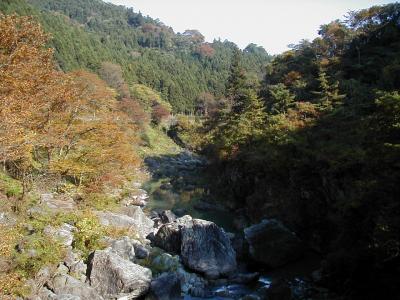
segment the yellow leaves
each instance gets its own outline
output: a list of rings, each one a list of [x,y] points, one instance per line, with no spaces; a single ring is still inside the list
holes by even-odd
[[[42,47],[46,43],[50,36],[44,33],[41,27],[38,23],[34,21],[32,17],[26,16],[21,17],[16,15],[12,15],[8,16],[0,15],[0,43],[4,48],[10,52],[17,48],[19,44],[28,44],[34,47]]]
[[[73,179],[74,183],[87,185],[96,184],[100,188],[104,185],[115,184],[139,163],[134,146],[137,141],[136,127],[130,116],[119,110],[121,108],[116,98],[116,93],[102,80],[96,75],[83,70],[67,74],[54,70],[53,51],[43,48],[48,37],[30,17],[0,16],[0,160],[4,162],[12,162],[20,172],[28,170],[36,165],[40,165],[44,172],[56,173]]]
[[[13,273],[9,273],[5,276],[0,276],[0,299],[5,300],[12,300],[16,299],[15,296],[20,296],[20,297],[28,295],[30,291],[30,287],[26,284],[25,283],[25,279],[19,274],[15,272],[11,272]]]
[[[52,57],[52,51],[44,49],[43,46],[47,38],[39,26],[28,17],[6,16],[0,16],[0,121],[0,159],[4,161],[9,160],[16,160],[28,157],[27,153],[34,147],[36,134],[35,129],[38,125],[36,117],[42,107],[48,103],[47,94],[54,95],[54,89],[51,93],[44,87],[53,87],[51,83],[54,77]]]
[[[0,225],[0,237],[1,235],[0,244],[0,257],[7,258],[5,257],[10,257],[18,241],[22,235],[20,233],[17,229],[9,226],[4,225]]]

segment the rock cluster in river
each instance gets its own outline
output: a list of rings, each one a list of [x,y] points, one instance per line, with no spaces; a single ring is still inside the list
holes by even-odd
[[[162,225],[156,234],[153,240],[154,245],[163,249],[169,252],[181,255],[184,265],[193,270],[205,274],[206,277],[214,279],[223,276],[227,276],[231,274],[235,271],[237,266],[236,259],[236,254],[232,246],[229,238],[222,228],[218,227],[215,223],[198,219],[193,219],[189,216],[185,216],[172,222]]]

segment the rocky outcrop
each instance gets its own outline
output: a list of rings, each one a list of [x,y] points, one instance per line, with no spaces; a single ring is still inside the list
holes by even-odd
[[[88,278],[91,286],[101,295],[106,298],[113,298],[128,297],[125,299],[134,299],[146,294],[150,286],[152,275],[150,270],[135,264],[122,258],[116,254],[109,250],[97,250],[89,256],[88,271]]]
[[[260,223],[244,229],[246,239],[249,244],[249,251],[252,258],[256,261],[271,267],[275,268],[297,260],[304,254],[304,248],[298,237],[278,221],[276,220],[264,220]]]
[[[151,282],[151,285],[149,297],[146,299],[153,300],[175,300],[182,299],[181,294],[181,286],[179,276],[174,272],[167,273],[162,274]]]
[[[211,222],[198,219],[192,219],[192,226],[183,226],[181,230],[181,255],[184,264],[191,269],[203,273],[210,278],[216,278],[228,275],[234,271],[237,267],[236,260],[236,254],[226,233],[219,227],[215,224]]]
[[[119,228],[126,228],[130,229],[134,231],[138,234],[140,238],[146,238],[154,229],[154,222],[145,215],[140,207],[136,206],[132,206],[126,207],[120,213],[104,212],[96,212],[102,225],[107,226],[113,226]]]
[[[184,264],[188,267],[195,271],[206,274],[207,277],[214,278],[228,275],[236,269],[236,255],[228,236],[223,230],[214,223],[198,219],[193,219],[189,216],[184,216],[173,222],[162,225],[156,234],[153,240],[154,245],[163,249],[168,252],[181,255]]]
[[[66,274],[59,274],[54,277],[51,282],[48,283],[48,286],[51,291],[60,297],[63,295],[68,295],[76,297],[80,297],[77,299],[86,300],[103,300],[103,297],[100,296],[94,288],[71,276]]]

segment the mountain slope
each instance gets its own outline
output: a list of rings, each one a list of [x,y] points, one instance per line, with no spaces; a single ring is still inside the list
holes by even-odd
[[[145,17],[131,9],[103,2],[99,0],[66,0],[54,1],[46,0],[10,1],[6,0],[0,7],[0,11],[11,12],[15,11],[20,14],[34,14],[47,31],[51,33],[53,37],[51,45],[56,51],[55,56],[61,69],[67,71],[82,68],[97,72],[102,62],[109,61],[121,65],[128,83],[135,82],[146,85],[160,92],[172,105],[175,112],[192,112],[195,107],[195,100],[202,92],[209,92],[218,97],[223,96],[225,89],[225,83],[229,74],[230,63],[233,51],[238,46],[228,41],[215,41],[209,44],[204,42],[204,37],[197,30],[189,30],[182,34],[177,34],[169,27],[160,22],[149,17]],[[250,78],[261,78],[264,67],[271,58],[263,48],[252,44],[242,52],[244,68],[250,73]]]

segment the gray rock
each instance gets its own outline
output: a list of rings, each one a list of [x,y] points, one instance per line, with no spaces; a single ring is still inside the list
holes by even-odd
[[[80,297],[75,295],[67,294],[64,294],[60,295],[56,295],[54,299],[55,300],[84,300]]]
[[[182,299],[181,294],[181,288],[179,276],[175,273],[170,272],[168,273],[164,273],[162,274],[151,282],[151,285],[149,299],[154,300],[175,300]]]
[[[114,226],[120,228],[127,228],[137,232],[140,238],[144,238],[153,231],[154,222],[146,216],[143,212],[140,207],[136,206],[131,206],[123,209],[124,214],[120,214],[109,212],[96,212],[102,225],[107,226]]]
[[[69,273],[73,275],[80,279],[81,281],[85,282],[86,278],[87,266],[82,260],[79,260],[71,266],[70,265]]]
[[[150,219],[154,219],[159,218],[159,212],[155,210],[152,210],[148,215]]]
[[[150,218],[146,216],[141,207],[135,206],[130,206],[128,207],[122,208],[121,213],[125,214],[135,220],[136,222],[139,226],[139,230],[144,237],[145,237],[150,233],[154,231],[154,223]]]
[[[65,264],[61,263],[60,263],[57,268],[56,272],[58,273],[56,274],[68,274],[69,270],[69,269]]]
[[[14,226],[16,223],[16,218],[9,213],[7,212],[0,212],[0,223],[1,225]]]
[[[177,218],[175,214],[170,210],[164,210],[159,214],[162,222],[165,224],[165,223],[169,223],[174,222]]]
[[[304,248],[301,242],[297,237],[297,236],[284,226],[278,220],[264,220],[260,223],[244,229],[246,239],[249,244],[249,249],[251,257],[256,261],[274,268],[282,266],[290,262],[298,260],[304,253]]]
[[[70,295],[79,297],[79,299],[84,300],[100,300],[104,299],[95,291],[95,289],[69,275],[65,274],[59,274],[54,277],[51,282],[47,282],[49,287],[56,295]]]
[[[72,250],[71,248],[67,248],[66,253],[64,260],[65,265],[69,268],[71,268],[71,266],[79,262],[80,258],[80,255]]]
[[[199,296],[202,297],[206,296],[208,290],[207,289],[207,281],[201,277],[194,273],[187,272],[183,267],[179,267],[176,272],[180,280],[181,284],[181,289],[183,293],[192,295],[193,296],[198,296],[198,291],[203,291],[202,295]]]
[[[177,219],[176,218],[176,223],[177,223],[182,226],[189,227],[193,225],[193,218],[189,215],[185,215],[181,217]]]
[[[141,244],[139,241],[134,240],[132,241],[135,252],[135,254],[136,258],[140,259],[144,259],[148,257],[150,253],[150,250]]]
[[[153,239],[153,244],[158,247],[163,249],[168,252],[175,254],[179,254],[181,250],[181,231],[180,233],[181,226],[177,223],[168,223],[170,224],[165,224],[160,227]]]
[[[52,226],[48,225],[44,228],[43,232],[48,236],[55,238],[59,241],[65,246],[71,246],[73,242],[74,237],[73,233],[76,229],[75,227],[69,224],[65,223],[64,223],[58,228],[56,228]]]
[[[54,300],[56,297],[56,293],[55,295],[52,291],[45,287],[42,287],[39,291],[37,295],[41,300]]]
[[[124,259],[132,261],[136,260],[135,259],[135,250],[132,242],[130,238],[126,236],[112,242],[111,247],[112,251]]]
[[[88,271],[88,277],[91,285],[98,293],[106,298],[112,298],[127,297],[127,299],[134,299],[146,294],[150,286],[152,275],[150,270],[135,264],[122,258],[113,252],[106,250],[97,250],[89,256]]]
[[[192,219],[192,226],[183,226],[181,230],[181,255],[184,264],[191,269],[203,273],[210,278],[216,278],[231,274],[237,267],[235,252],[228,237],[224,231],[214,223],[198,219]]]
[[[45,205],[49,209],[55,211],[68,211],[75,210],[76,208],[76,204],[72,198],[67,195],[63,195],[48,193],[44,194],[41,194],[40,199],[40,203]]]

